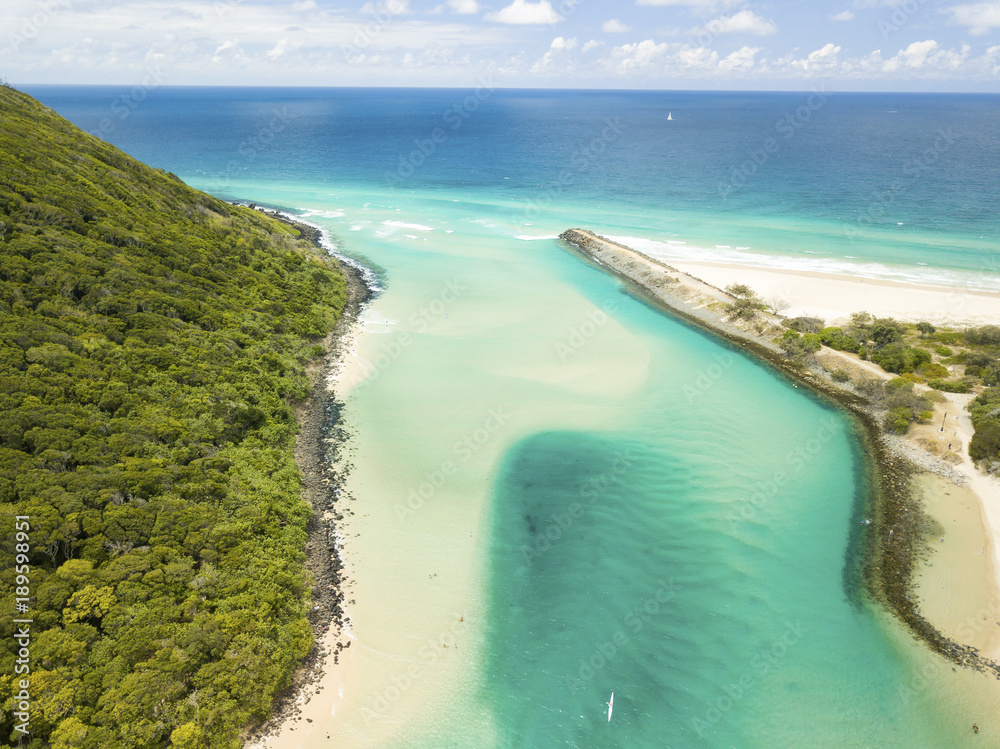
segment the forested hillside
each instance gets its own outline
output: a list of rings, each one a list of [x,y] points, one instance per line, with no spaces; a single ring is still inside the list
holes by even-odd
[[[189,188],[174,176],[148,167],[81,131],[23,93],[0,86],[0,567],[0,743],[13,746],[19,738],[12,715],[18,690],[14,618],[30,617],[30,734],[20,746],[230,748],[245,725],[267,714],[273,698],[311,646],[309,584],[302,566],[309,509],[300,496],[300,476],[291,454],[296,426],[290,404],[308,393],[304,364],[322,352],[319,340],[334,324],[345,302],[344,279],[289,227],[245,208],[234,207]],[[30,610],[18,614],[16,552],[28,548]],[[15,517],[30,518],[27,547],[16,547]]]

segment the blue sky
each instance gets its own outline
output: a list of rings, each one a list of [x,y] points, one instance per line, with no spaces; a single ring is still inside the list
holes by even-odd
[[[810,2],[729,0],[360,0],[4,0],[0,9],[0,76],[13,83],[110,83],[132,85],[254,85],[524,87],[785,90],[823,86],[834,90],[1000,91],[1000,0],[815,0]]]

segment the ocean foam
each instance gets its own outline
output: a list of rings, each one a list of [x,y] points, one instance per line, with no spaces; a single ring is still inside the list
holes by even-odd
[[[278,211],[279,214],[290,220],[298,222],[316,229],[320,232],[319,244],[330,256],[334,257],[340,262],[356,269],[360,272],[363,282],[374,297],[384,292],[384,287],[375,271],[360,261],[339,251],[338,247],[333,241],[328,231],[323,227],[309,221],[300,215],[288,213],[283,211]]]
[[[432,227],[419,224],[393,220],[387,220],[382,222],[382,225],[396,228],[407,229],[418,231],[426,231],[428,232],[436,230]]]
[[[674,241],[662,241],[630,236],[608,236],[609,239],[642,252],[654,258],[668,263],[699,262],[741,265],[766,269],[812,272],[939,287],[952,287],[973,291],[1000,292],[1000,279],[968,271],[948,270],[917,265],[910,266],[861,261],[855,256],[836,258],[804,250],[802,255],[755,252],[739,248],[733,249],[718,245],[713,248],[690,245],[681,247]]]
[[[310,218],[318,216],[324,218],[334,219],[338,218],[342,218],[346,215],[344,211],[340,210],[324,210],[305,208],[298,208],[297,210],[302,211],[301,216],[303,218]]]

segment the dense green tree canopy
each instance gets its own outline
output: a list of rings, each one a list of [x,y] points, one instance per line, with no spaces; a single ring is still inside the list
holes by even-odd
[[[332,329],[345,302],[344,279],[287,225],[192,190],[171,174],[151,169],[79,130],[27,95],[0,86],[0,566],[0,704],[0,744],[13,742],[15,550],[14,517],[30,516],[31,662],[31,747],[231,747],[246,724],[262,717],[311,645],[308,580],[302,566],[308,508],[300,497],[300,476],[291,454],[296,425],[290,403],[308,393],[304,364],[322,351],[317,340]]]

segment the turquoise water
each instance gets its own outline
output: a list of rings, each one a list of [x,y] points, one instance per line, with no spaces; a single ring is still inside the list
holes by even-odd
[[[1000,289],[993,262],[997,234],[995,97],[835,97],[743,185],[722,196],[735,166],[774,132],[774,121],[802,104],[800,95],[499,93],[399,185],[384,177],[442,120],[454,92],[170,91],[115,124],[106,137],[201,189],[288,210],[325,228],[339,250],[377,267],[385,291],[371,304],[353,362],[365,372],[343,411],[353,433],[345,555],[352,574],[355,674],[346,678],[337,711],[314,714],[343,746],[437,747],[935,747],[955,745],[974,720],[988,726],[988,712],[955,696],[970,685],[859,600],[851,552],[864,516],[864,468],[850,421],[768,369],[627,295],[616,281],[572,255],[552,236],[575,224],[613,235],[665,242],[663,251],[794,267],[818,267]],[[93,130],[109,91],[47,88],[32,92]],[[957,121],[964,135],[915,175],[903,169]],[[610,116],[630,126],[592,159],[579,151],[602,132]],[[265,144],[246,146],[277,106],[294,114]],[[872,215],[872,189],[886,189],[900,174],[911,178]],[[679,127],[667,132],[661,120],[668,107]]]
[[[921,704],[905,705],[886,698],[909,679],[907,664],[887,644],[884,632],[865,609],[852,604],[858,591],[845,580],[847,539],[863,498],[856,482],[862,468],[848,421],[757,365],[637,303],[624,303],[616,319],[665,345],[655,347],[646,387],[626,400],[630,429],[605,433],[554,431],[528,436],[506,455],[494,497],[490,653],[486,699],[497,708],[504,731],[503,747],[889,746],[941,746],[951,732]],[[615,692],[614,720],[609,724],[601,706]]]

